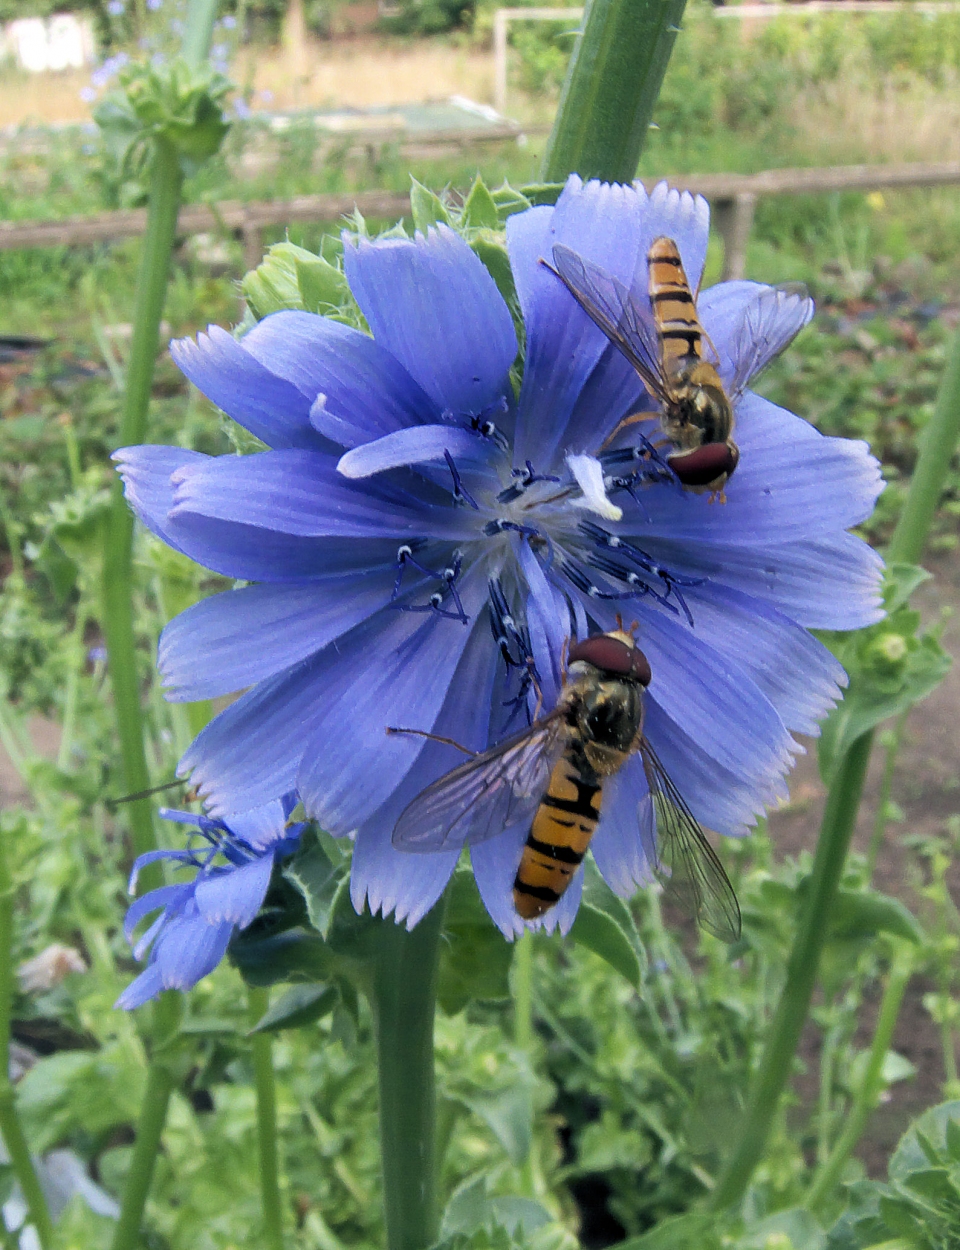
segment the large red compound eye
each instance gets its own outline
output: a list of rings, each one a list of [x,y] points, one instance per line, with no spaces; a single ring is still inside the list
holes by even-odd
[[[580,661],[586,662],[606,673],[631,678],[646,686],[651,681],[651,670],[647,658],[639,648],[629,646],[619,639],[603,634],[590,637],[572,646],[567,659],[570,664]]]
[[[690,452],[667,456],[667,463],[684,486],[708,486],[719,478],[725,475],[728,479],[735,470],[739,458],[735,450],[726,443],[708,443]]]

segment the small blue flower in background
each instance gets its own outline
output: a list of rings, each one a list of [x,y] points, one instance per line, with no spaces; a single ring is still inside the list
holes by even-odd
[[[549,708],[559,689],[563,641],[613,627],[618,611],[639,622],[637,640],[652,664],[645,733],[697,818],[712,829],[736,836],[786,793],[783,778],[799,748],[790,732],[814,733],[846,678],[809,628],[853,629],[879,619],[881,560],[849,530],[868,516],[882,485],[878,466],[863,442],[824,437],[805,421],[747,390],[736,401],[736,436],[742,458],[721,505],[684,491],[650,448],[656,416],[604,444],[625,416],[653,406],[634,370],[544,264],[557,242],[569,246],[647,299],[646,255],[655,237],[674,238],[695,289],[707,255],[708,209],[704,199],[670,190],[586,183],[572,176],[555,207],[536,207],[508,218],[507,242],[525,333],[522,385],[510,384],[518,346],[511,314],[493,279],[464,240],[445,225],[413,239],[345,239],[345,277],[372,334],[306,312],[276,312],[239,340],[217,327],[171,348],[180,368],[209,398],[273,450],[217,459],[175,447],[132,447],[116,453],[130,503],[154,534],[209,569],[253,584],[200,601],[166,626],[158,660],[169,699],[191,701],[247,689],[199,735],[180,762],[215,813],[297,788],[308,814],[335,835],[354,835],[353,903],[413,925],[434,905],[454,868],[457,851],[412,856],[390,845],[397,816],[422,787],[460,761],[450,748],[412,736],[385,736],[387,725],[428,730],[480,750],[521,726],[534,707],[533,674]],[[635,813],[646,783],[636,758],[608,786],[592,853],[610,886],[625,896],[650,879]],[[703,291],[697,305],[725,381],[743,374],[760,354],[748,331],[759,284],[733,281]],[[471,847],[475,877],[490,913],[506,934],[520,931],[510,892],[526,830]],[[543,924],[567,930],[580,903],[580,874]]]
[[[191,881],[162,886],[137,899],[128,910],[124,930],[138,960],[149,951],[148,967],[125,990],[115,1005],[126,1009],[136,1008],[166,989],[188,990],[218,966],[236,929],[244,929],[254,920],[266,896],[275,863],[294,852],[304,825],[286,823],[295,803],[290,797],[220,819],[164,808],[159,814],[167,820],[196,827],[196,845],[184,850],[155,850],[137,858],[129,886],[133,893],[140,870],[148,863],[165,860],[194,871]],[[158,910],[160,914],[134,943],[133,935],[140,922]]]

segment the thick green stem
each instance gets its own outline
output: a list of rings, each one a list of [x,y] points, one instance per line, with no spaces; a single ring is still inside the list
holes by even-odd
[[[938,392],[933,415],[921,438],[920,451],[911,481],[908,496],[886,554],[888,561],[916,564],[921,558],[960,434],[960,330],[957,330],[949,347],[945,370]]]
[[[380,1124],[387,1250],[427,1250],[438,1238],[435,1129],[436,1105],[433,1039],[440,943],[445,904],[441,901],[411,932],[387,919],[380,925],[372,997],[376,1025],[380,1106]]]
[[[167,141],[155,143],[147,228],[139,272],[133,334],[119,441],[125,446],[142,442],[146,436],[148,407],[159,341],[159,329],[168,278],[182,184],[182,173],[177,153]],[[132,586],[133,517],[125,501],[120,478],[115,479],[105,545],[103,590],[104,626],[126,791],[133,793],[149,788],[150,782],[145,750],[137,663]],[[139,855],[156,848],[150,800],[142,799],[128,804],[134,852]],[[160,884],[160,867],[151,865],[142,878],[145,890]]]
[[[584,21],[571,58],[557,114],[544,157],[542,176],[546,182],[562,182],[573,171],[585,178],[630,182],[635,176],[652,115],[684,12],[685,0],[588,0]]]
[[[844,1166],[860,1138],[883,1089],[883,1063],[890,1048],[903,997],[912,972],[912,964],[909,958],[894,958],[882,999],[875,1032],[868,1056],[867,1067],[851,1108],[846,1118],[845,1126],[830,1155],[817,1172],[806,1200],[806,1206],[814,1210],[833,1189],[839,1180]]]
[[[283,1250],[283,1223],[279,1176],[276,1090],[272,1056],[272,1040],[268,1033],[255,1033],[251,1039],[252,1055],[257,1103],[257,1117],[261,1196],[265,1246],[269,1250]],[[249,1012],[252,1025],[262,1018],[269,1006],[269,990],[251,987],[248,992]]]
[[[53,1240],[53,1227],[46,1200],[37,1175],[17,1111],[15,1090],[9,1078],[11,1015],[11,1005],[14,986],[13,952],[14,932],[14,889],[3,843],[0,836],[0,1131],[10,1159],[10,1163],[27,1205],[29,1221],[35,1228],[42,1250],[49,1250]]]
[[[906,722],[910,710],[909,708],[896,719],[884,757],[884,766],[878,798],[873,831],[866,858],[867,881],[872,880],[879,854],[883,844],[889,819],[889,806],[895,767]]]
[[[740,1203],[767,1143],[783,1091],[791,1075],[794,1057],[809,1010],[821,954],[827,935],[832,904],[840,881],[855,823],[872,744],[872,733],[857,739],[845,756],[828,795],[808,891],[787,967],[786,979],[745,1116],[738,1134],[738,1144],[710,1201],[715,1211]]]
[[[175,1076],[168,1066],[153,1060],[148,1070],[147,1081],[136,1131],[136,1137],[129,1171],[124,1186],[120,1214],[112,1243],[112,1250],[132,1250],[140,1244],[140,1227],[164,1127],[170,1098],[175,1085]]]

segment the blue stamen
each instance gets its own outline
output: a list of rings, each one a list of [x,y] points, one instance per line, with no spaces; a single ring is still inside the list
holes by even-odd
[[[462,570],[462,555],[458,550],[453,554],[452,564],[439,571],[433,570],[422,564],[416,559],[409,544],[404,544],[398,549],[397,556],[398,571],[390,605],[402,611],[415,612],[434,612],[447,619],[455,619],[466,625],[470,619],[465,612],[456,583]],[[425,576],[442,583],[442,589],[431,594],[429,601],[424,605],[397,604],[395,600],[399,596],[404,569],[408,563]],[[442,607],[444,598],[449,593],[456,606],[456,612]]]
[[[511,486],[506,488],[498,494],[497,501],[503,503],[512,502],[521,496],[529,486],[537,482],[544,481],[559,483],[561,479],[557,476],[537,474],[534,469],[532,462],[528,459],[525,463],[525,469],[512,468],[511,474],[516,480]]]
[[[479,505],[464,487],[461,476],[449,451],[445,449],[444,456],[453,480],[453,493],[456,503],[467,503],[475,510],[479,510]]]

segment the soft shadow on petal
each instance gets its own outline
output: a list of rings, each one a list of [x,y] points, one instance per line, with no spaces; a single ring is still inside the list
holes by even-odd
[[[374,914],[391,915],[411,929],[430,910],[443,891],[460,855],[460,847],[448,852],[416,853],[394,849],[391,840],[395,824],[405,807],[430,783],[463,762],[464,757],[452,747],[427,741],[413,767],[387,802],[360,827],[356,838],[351,870],[351,897],[358,913],[366,901]],[[485,622],[474,630],[451,682],[449,693],[431,731],[454,739],[472,750],[484,750],[488,744],[488,727],[499,658]]]
[[[320,448],[325,442],[310,424],[309,415],[311,399],[307,399],[289,382],[272,370],[269,363],[257,360],[246,348],[246,343],[238,341],[223,328],[213,325],[194,339],[187,338],[171,342],[170,351],[173,360],[188,379],[219,408],[272,448]]]
[[[170,622],[161,633],[157,663],[168,700],[186,702],[220,696],[251,686],[310,656],[390,602],[396,567],[389,565],[362,576],[355,572],[310,583],[250,586],[201,599]]]
[[[484,904],[493,921],[508,939],[521,935],[526,927],[514,908],[512,893],[513,884],[530,827],[529,821],[508,829],[498,836],[472,845],[470,849],[471,862],[476,882]]]
[[[318,722],[315,735],[302,734],[303,759],[296,785],[308,815],[334,835],[345,835],[360,826],[386,801],[424,749],[424,739],[411,735],[386,735],[387,726],[418,728],[433,726],[450,688],[458,663],[475,630],[489,634],[489,624],[481,610],[486,596],[486,575],[482,569],[468,569],[458,585],[469,626],[437,615],[393,612],[394,621],[377,633],[363,627],[342,642],[324,694],[325,716]]]
[[[631,897],[639,887],[648,885],[655,879],[641,833],[638,815],[639,802],[649,792],[640,755],[635,755],[626,762],[617,774],[604,783],[601,817],[591,843],[591,848],[598,867],[606,882],[614,892],[623,897]]]
[[[314,409],[310,420],[318,431],[344,446],[352,446],[397,430],[439,418],[439,408],[386,348],[359,331],[334,320],[306,312],[290,310],[278,312],[264,319],[243,338],[241,346],[264,366],[287,381],[306,401],[308,411],[319,395],[324,396],[324,404]]]
[[[479,414],[508,394],[507,375],[517,353],[517,342],[510,313],[489,272],[465,242],[449,228],[442,225],[413,240],[386,239],[374,242],[362,238],[355,244],[345,238],[344,265],[349,285],[378,343],[389,351],[426,390],[440,409],[466,414]]]
[[[526,606],[526,616],[537,673],[539,677],[545,712],[553,707],[559,695],[561,686],[561,660],[564,647],[571,635],[570,615],[566,599],[548,580],[538,560],[524,539],[519,545],[518,558],[529,591]]]
[[[215,925],[228,923],[244,928],[250,924],[259,912],[269,885],[274,861],[272,853],[266,853],[248,863],[222,872],[200,877],[196,885],[195,896],[198,911],[208,924]]]

